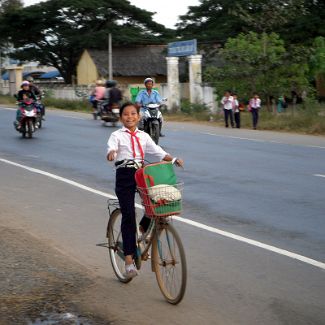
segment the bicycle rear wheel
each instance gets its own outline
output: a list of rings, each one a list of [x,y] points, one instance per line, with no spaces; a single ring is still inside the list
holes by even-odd
[[[167,301],[172,304],[178,304],[182,299],[186,290],[187,272],[186,261],[184,249],[180,238],[174,227],[168,223],[161,224],[157,224],[157,228],[152,244],[152,263],[158,284],[161,291]]]
[[[133,278],[129,278],[124,275],[125,268],[125,264],[123,248],[123,243],[121,229],[122,214],[120,209],[115,209],[112,213],[109,220],[107,230],[108,241],[109,251],[110,260],[115,274],[120,282],[126,283],[130,282]]]

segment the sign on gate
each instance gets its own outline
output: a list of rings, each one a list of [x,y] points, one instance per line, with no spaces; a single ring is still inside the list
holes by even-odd
[[[169,43],[168,46],[168,56],[175,57],[185,56],[196,55],[197,53],[197,41],[198,40],[194,39],[192,40],[184,41]]]

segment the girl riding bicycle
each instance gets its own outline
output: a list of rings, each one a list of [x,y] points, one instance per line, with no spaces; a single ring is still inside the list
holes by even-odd
[[[122,219],[121,228],[123,243],[123,247],[125,258],[125,273],[127,277],[133,277],[137,275],[137,271],[134,265],[133,260],[136,249],[136,231],[135,208],[135,194],[136,190],[135,173],[138,168],[143,165],[145,154],[151,154],[164,161],[174,161],[178,166],[183,166],[183,160],[174,158],[163,150],[160,146],[156,145],[149,135],[143,131],[138,130],[137,126],[140,119],[139,109],[132,103],[125,103],[120,109],[120,119],[123,125],[122,128],[112,133],[108,141],[107,160],[114,161],[117,168],[116,173],[116,178],[115,191],[118,198],[122,214]],[[150,220],[145,217],[140,221],[140,231],[145,232]],[[127,160],[134,160],[134,163],[127,162]]]

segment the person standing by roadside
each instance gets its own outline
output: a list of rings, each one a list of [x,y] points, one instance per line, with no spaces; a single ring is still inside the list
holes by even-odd
[[[237,94],[233,94],[233,109],[234,117],[236,128],[240,128],[240,114],[239,103],[237,98]]]
[[[226,91],[221,101],[221,103],[223,106],[225,122],[225,126],[227,129],[229,125],[228,122],[230,116],[230,120],[232,128],[234,128],[233,109],[233,100],[234,102],[233,95],[232,97],[230,91]]]
[[[259,94],[254,94],[253,98],[250,99],[249,103],[249,107],[252,114],[253,129],[256,130],[258,122],[259,116],[259,111],[261,107],[261,101],[258,95]]]

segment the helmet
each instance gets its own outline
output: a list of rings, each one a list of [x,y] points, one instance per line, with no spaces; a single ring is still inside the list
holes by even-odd
[[[29,86],[30,85],[29,81],[25,80],[24,80],[21,85],[21,87],[25,86]]]
[[[154,83],[154,80],[151,78],[147,78],[144,80],[144,84],[148,83],[146,82],[150,82]]]
[[[108,88],[115,87],[117,84],[118,83],[114,80],[110,80],[106,81],[106,87]]]
[[[31,76],[28,76],[26,80],[30,82],[33,82],[34,80],[35,79]]]

